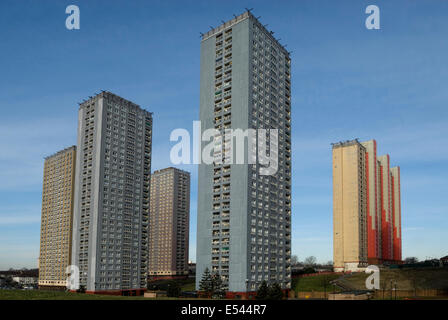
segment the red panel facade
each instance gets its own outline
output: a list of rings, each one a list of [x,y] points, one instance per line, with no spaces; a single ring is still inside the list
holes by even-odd
[[[367,193],[366,191],[367,197],[367,235],[368,259],[376,259],[378,255],[377,252],[376,238],[377,238],[376,234],[375,221],[375,212],[371,212],[370,208],[370,204],[373,199],[370,199],[370,188],[369,183],[370,179],[375,178],[369,176],[369,154],[370,153],[366,152],[366,179]],[[376,189],[375,192],[376,195]]]
[[[397,187],[397,199],[395,198],[395,194],[392,198],[392,206],[393,220],[395,223],[395,219],[398,219],[398,226],[396,226],[394,222],[393,227],[393,260],[397,261],[401,261],[402,257],[401,252],[402,251],[401,244],[401,211],[400,178],[400,169],[398,166],[397,172],[398,170],[397,177],[392,177],[392,189],[394,192]],[[398,206],[398,210],[396,210],[396,206]]]
[[[385,166],[380,166],[380,184],[381,212],[382,222],[381,226],[382,242],[382,260],[389,260],[389,254],[390,256],[389,248],[390,244],[389,239],[390,235],[389,230],[389,224],[387,221],[387,214],[385,206],[386,204],[384,203],[385,199],[384,190],[384,183],[385,183],[383,174],[385,169],[387,170],[388,169],[383,167]]]

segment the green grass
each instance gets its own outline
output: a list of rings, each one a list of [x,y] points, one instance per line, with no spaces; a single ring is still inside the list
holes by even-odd
[[[0,290],[0,300],[169,300],[188,299],[186,298],[158,297],[159,298],[145,298],[142,296],[118,296],[90,294],[75,293],[58,291],[30,290]]]
[[[193,279],[193,282],[183,284],[181,287],[182,291],[195,291],[196,289],[195,282]]]
[[[151,288],[155,287],[155,289],[160,290],[167,290],[168,284],[173,281],[177,282],[181,288],[182,291],[195,291],[195,278],[188,278],[186,279],[181,279],[171,280],[167,279],[154,281],[149,283],[149,288]]]
[[[332,292],[335,290],[333,285],[329,282],[336,279],[340,277],[340,275],[320,275],[316,274],[316,275],[306,277],[296,278],[292,278],[292,287],[296,293],[299,292],[310,292],[308,291],[324,292],[326,289],[326,292]],[[337,287],[335,291],[340,291]]]
[[[448,289],[448,269],[446,268],[395,269],[380,269],[380,288],[390,288],[391,284],[391,281],[397,284],[396,287],[399,290],[430,289]],[[365,280],[369,275],[365,273],[355,273],[341,281],[342,283],[359,290],[365,290]]]
[[[87,294],[58,291],[32,290],[0,290],[0,300],[137,300],[146,299],[142,296],[120,296],[98,295]]]
[[[75,293],[70,292],[58,291],[34,290],[0,290],[0,300],[149,300],[167,300],[178,299],[176,298],[165,297],[151,298],[145,298],[142,296],[118,296]],[[176,280],[181,287],[182,291],[195,291],[195,278],[189,278],[185,279]],[[151,284],[156,286],[158,290],[166,290],[167,285],[172,280],[160,280]]]

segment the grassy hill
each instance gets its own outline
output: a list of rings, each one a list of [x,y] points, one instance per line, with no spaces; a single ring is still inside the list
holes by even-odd
[[[339,288],[335,288],[330,282],[340,277],[340,275],[336,275],[332,274],[328,275],[321,275],[318,274],[314,275],[309,275],[311,276],[292,278],[292,287],[295,292],[307,292],[311,291],[324,292],[324,291],[329,292],[333,292],[334,290],[339,291]]]
[[[389,269],[385,268],[380,270],[380,285],[381,289],[391,289],[391,283],[396,283],[397,290],[433,289],[448,289],[448,268],[430,268],[408,269]],[[338,280],[338,282],[345,286],[349,287],[355,290],[366,290],[365,281],[369,275],[365,273],[356,273],[347,276],[342,279]]]
[[[392,269],[384,268],[380,270],[380,287],[387,290],[391,288],[391,283],[393,283],[397,290],[433,289],[448,290],[448,268],[429,268],[407,269]],[[308,292],[312,291],[319,292],[331,292],[335,291],[335,287],[331,283],[334,279],[341,287],[336,287],[336,291],[342,291],[342,287],[346,290],[366,290],[365,282],[369,274],[363,273],[353,273],[344,275],[340,274],[320,275],[318,274],[305,277],[295,278],[292,279],[292,287],[295,292]]]

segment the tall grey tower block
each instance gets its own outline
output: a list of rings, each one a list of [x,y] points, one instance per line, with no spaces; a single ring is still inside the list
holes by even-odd
[[[147,285],[148,255],[148,229],[150,190],[152,123],[152,114],[131,102],[109,92],[103,92],[80,104],[79,113],[77,149],[74,206],[72,263],[80,268],[80,285],[85,287],[86,291],[92,293],[141,294]]]
[[[262,175],[260,169],[265,166],[259,163],[249,164],[246,147],[244,164],[237,164],[235,157],[232,163],[199,164],[198,176],[197,261],[196,284],[197,290],[205,268],[220,275],[229,296],[256,291],[262,282],[279,283],[283,289],[289,289],[291,284],[291,133],[290,62],[289,53],[249,11],[202,35],[201,43],[200,72],[200,109],[201,131],[214,128],[220,131],[227,129],[278,129],[277,171],[271,175]],[[211,142],[203,141],[202,149]],[[230,143],[224,141],[224,150]]]

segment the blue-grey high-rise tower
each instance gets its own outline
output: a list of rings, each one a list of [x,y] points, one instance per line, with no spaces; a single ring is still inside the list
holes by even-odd
[[[261,163],[249,164],[247,148],[245,148],[245,164],[225,163],[200,164],[198,174],[197,277],[197,288],[206,267],[213,273],[219,273],[228,292],[233,295],[256,291],[263,281],[280,284],[283,289],[289,289],[291,284],[290,256],[291,251],[291,110],[290,57],[288,52],[251,13],[248,11],[202,35],[201,43],[200,74],[200,109],[201,131],[213,128],[221,132],[227,129],[276,129],[278,133],[277,154],[271,148],[270,157],[275,156],[277,171],[269,176],[260,174]],[[224,140],[224,148],[231,142]],[[204,141],[201,149],[209,143]]]

